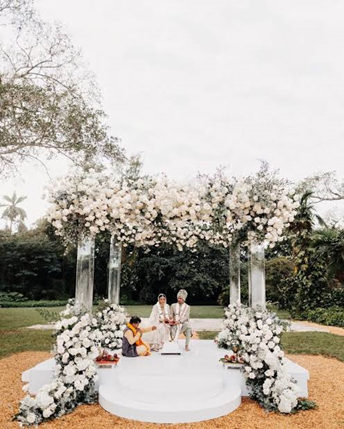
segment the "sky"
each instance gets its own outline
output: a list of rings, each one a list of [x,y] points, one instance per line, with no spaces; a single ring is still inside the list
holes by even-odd
[[[210,173],[225,165],[233,175],[245,175],[256,171],[262,159],[281,171],[281,175],[295,181],[319,171],[335,171],[343,178],[344,96],[344,1],[296,0],[215,0],[140,0],[36,0],[36,6],[45,20],[61,22],[76,46],[81,48],[90,68],[94,72],[103,95],[103,105],[113,134],[120,138],[128,154],[140,153],[144,161],[144,172],[152,174],[164,172],[171,177],[188,180],[200,172]],[[43,188],[50,180],[43,168],[33,164],[22,168],[20,177],[0,183],[1,195],[17,190],[19,194],[29,196],[22,206],[27,210],[29,224],[44,214],[47,205],[42,199]],[[64,158],[49,163],[50,176],[55,177],[67,172],[68,164]]]

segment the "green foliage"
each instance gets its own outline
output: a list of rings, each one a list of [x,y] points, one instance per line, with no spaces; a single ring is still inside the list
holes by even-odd
[[[310,309],[335,305],[333,292],[338,286],[338,281],[329,275],[330,270],[331,258],[326,257],[324,251],[319,250],[319,247],[315,243],[313,229],[316,217],[321,224],[323,224],[322,220],[314,214],[313,207],[310,200],[312,194],[308,192],[301,199],[298,213],[290,227],[289,233],[289,237],[292,247],[292,253],[291,257],[294,267],[293,275],[285,279],[284,286],[287,290],[287,301],[285,304],[292,310],[294,315],[300,314],[306,309]]]
[[[267,301],[277,304],[278,308],[286,308],[288,304],[290,292],[287,281],[293,274],[293,263],[289,258],[285,257],[277,257],[266,261],[265,267],[266,271],[266,295]]]
[[[74,291],[75,283],[75,251],[65,256],[65,249],[58,240],[48,236],[41,226],[33,230],[23,234],[18,234],[12,235],[4,232],[0,232],[0,292],[7,293],[15,292],[23,295],[30,300],[55,300],[57,299],[65,301]],[[13,300],[4,296],[0,300],[7,303]]]
[[[305,310],[301,314],[302,319],[321,324],[325,325],[332,326],[344,327],[344,307],[332,307],[328,308],[318,308]]]
[[[305,411],[315,409],[317,408],[317,406],[315,402],[307,399],[298,399],[298,403],[292,413],[295,413],[299,411]]]
[[[35,309],[42,318],[43,319],[48,323],[52,323],[58,321],[60,318],[60,312],[48,310],[45,308],[37,308]]]
[[[159,293],[166,293],[169,302],[173,301],[178,290],[184,287],[189,293],[188,302],[208,303],[216,302],[218,295],[228,282],[228,250],[221,247],[214,247],[202,242],[196,252],[189,250],[179,251],[168,247],[152,248],[149,254],[140,249],[132,250],[124,260],[122,282],[123,294],[130,298],[147,303],[155,303]]]
[[[24,302],[29,300],[25,297],[25,296],[20,293],[16,292],[0,292],[0,307],[2,302]]]
[[[68,300],[56,300],[46,301],[42,300],[32,301],[28,300],[26,301],[21,301],[17,302],[13,301],[0,301],[0,307],[5,308],[28,308],[49,307],[55,307],[62,306],[66,305]]]

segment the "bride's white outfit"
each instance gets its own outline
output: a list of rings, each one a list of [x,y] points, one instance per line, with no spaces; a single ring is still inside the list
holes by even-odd
[[[170,325],[167,323],[165,323],[165,320],[170,320],[170,306],[165,302],[162,306],[159,301],[162,296],[166,299],[165,295],[161,294],[158,298],[158,302],[153,306],[149,321],[149,326],[155,326],[158,328],[150,333],[149,332],[149,337],[145,336],[146,341],[148,341],[152,346],[152,350],[158,350],[162,348],[164,343],[170,341]]]

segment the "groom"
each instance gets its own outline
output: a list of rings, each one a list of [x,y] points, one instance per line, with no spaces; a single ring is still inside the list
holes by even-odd
[[[185,303],[188,294],[186,290],[182,289],[177,293],[177,300],[178,302],[171,305],[171,312],[170,317],[172,321],[171,324],[171,335],[173,340],[174,340],[178,331],[183,333],[186,337],[186,341],[185,350],[190,351],[189,345],[192,334],[192,330],[191,326],[189,322],[190,312],[190,306]]]

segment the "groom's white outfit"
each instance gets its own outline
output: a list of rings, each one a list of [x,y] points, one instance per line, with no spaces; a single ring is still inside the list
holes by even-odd
[[[189,321],[190,315],[190,306],[186,304],[187,291],[183,289],[178,292],[177,296],[178,302],[171,305],[171,309],[170,318],[178,324],[171,326],[171,333],[172,339],[174,339],[178,331],[184,334],[186,338],[186,350],[189,350],[189,346],[192,333],[192,329]]]

